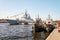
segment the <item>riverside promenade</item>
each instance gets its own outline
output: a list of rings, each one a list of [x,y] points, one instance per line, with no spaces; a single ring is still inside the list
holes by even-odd
[[[59,34],[57,27],[56,30],[55,28],[49,36],[48,36],[46,40],[60,40],[60,32]]]

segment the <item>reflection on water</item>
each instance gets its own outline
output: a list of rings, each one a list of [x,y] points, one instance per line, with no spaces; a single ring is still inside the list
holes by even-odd
[[[18,40],[28,40],[26,39],[32,40],[32,26],[30,25],[12,25],[10,26],[0,26],[0,39],[4,39],[9,40],[7,39],[13,40],[11,39],[17,40],[18,37]]]

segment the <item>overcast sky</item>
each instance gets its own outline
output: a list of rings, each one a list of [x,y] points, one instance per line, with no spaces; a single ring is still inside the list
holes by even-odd
[[[39,13],[39,17],[43,19],[46,19],[48,15],[49,14],[50,14],[52,19],[57,19],[55,20],[60,19],[60,0],[0,0],[0,18],[6,18],[8,16],[12,16],[18,14],[22,14],[20,13],[25,12],[25,8],[29,14],[30,14],[32,18],[36,18],[38,15]]]

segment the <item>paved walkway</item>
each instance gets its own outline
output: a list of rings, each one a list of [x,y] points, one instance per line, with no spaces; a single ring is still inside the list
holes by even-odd
[[[46,40],[60,40],[60,32],[59,34],[57,27],[56,30],[55,28],[51,34],[50,34]]]

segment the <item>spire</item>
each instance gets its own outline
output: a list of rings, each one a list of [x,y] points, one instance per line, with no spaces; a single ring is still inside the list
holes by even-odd
[[[25,8],[25,16],[27,19],[28,13],[27,15],[27,10]]]
[[[48,16],[48,19],[50,19],[50,13]]]
[[[25,14],[27,14],[27,10],[25,8]]]
[[[48,19],[49,21],[51,19],[50,12],[49,10]]]
[[[38,17],[39,19],[39,15],[38,13]]]
[[[39,19],[39,14],[38,12],[36,19]]]

